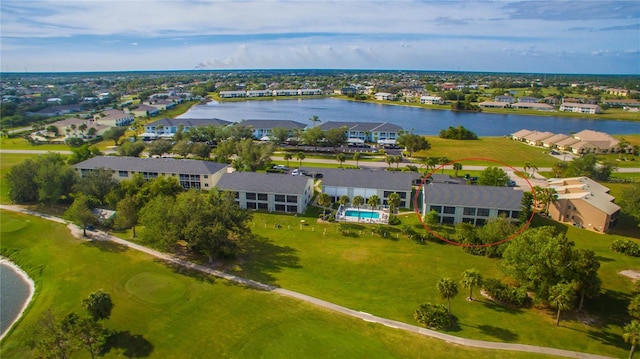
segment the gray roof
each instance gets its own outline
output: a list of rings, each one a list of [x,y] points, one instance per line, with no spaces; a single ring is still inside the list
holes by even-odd
[[[413,180],[421,177],[420,174],[413,172],[399,172],[376,170],[343,169],[327,168],[312,168],[314,169],[305,168],[309,172],[323,173],[323,186],[347,187],[362,188],[368,188],[395,191],[411,191]]]
[[[302,123],[290,120],[259,120],[252,119],[239,122],[240,125],[247,127],[251,126],[254,129],[271,129],[281,127],[279,128],[296,129],[304,129],[307,125]]]
[[[447,174],[440,174],[434,173],[429,176],[429,177],[425,179],[425,183],[439,183],[460,184],[464,184],[467,182],[463,179],[458,178],[454,178]]]
[[[327,130],[335,128],[346,127],[351,131],[357,131],[384,132],[399,132],[403,128],[397,125],[388,123],[360,122],[347,122],[329,121],[324,123],[319,126],[322,130]]]
[[[433,183],[423,187],[425,192],[425,202],[429,204],[496,209],[513,210],[520,210],[523,192],[509,187],[500,187],[469,185],[463,185],[436,183]]]
[[[225,126],[231,124],[232,122],[219,119],[215,118],[209,119],[200,119],[178,118],[171,119],[163,118],[148,124],[145,126],[155,126],[159,125],[166,126],[178,126],[180,125],[192,127],[220,126]]]
[[[218,182],[217,187],[223,190],[263,193],[284,194],[294,194],[299,195],[304,193],[309,181],[313,181],[310,177],[302,176],[294,176],[289,174],[267,173],[243,172],[235,172],[231,173],[225,173]]]
[[[96,169],[105,168],[115,170],[120,170],[138,172],[175,173],[190,174],[213,174],[227,167],[228,165],[215,162],[207,161],[183,159],[163,158],[146,158],[115,156],[97,156],[77,164],[73,166],[78,169]]]

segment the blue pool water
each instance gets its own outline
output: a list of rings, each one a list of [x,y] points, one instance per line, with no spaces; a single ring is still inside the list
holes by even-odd
[[[380,216],[379,212],[365,211],[360,210],[359,215],[357,210],[348,210],[346,211],[345,212],[345,216],[348,217],[353,217],[358,218],[358,216],[361,218],[365,218],[378,219]]]

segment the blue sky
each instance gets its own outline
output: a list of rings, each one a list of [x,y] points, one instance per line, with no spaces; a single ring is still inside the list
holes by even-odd
[[[640,1],[495,1],[341,1],[158,1],[150,0],[116,1],[111,0],[57,1],[1,0],[0,5],[0,71],[83,71],[304,68],[441,70],[563,73],[640,74]]]

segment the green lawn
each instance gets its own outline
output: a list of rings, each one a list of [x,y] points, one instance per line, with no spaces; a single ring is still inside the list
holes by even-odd
[[[70,151],[71,149],[69,145],[63,144],[49,144],[33,145],[29,143],[26,139],[22,138],[2,138],[0,141],[0,148],[4,150],[33,150],[56,151]]]
[[[254,232],[263,237],[240,262],[230,265],[229,270],[251,278],[298,291],[358,310],[409,323],[415,323],[412,314],[418,304],[425,301],[444,303],[437,292],[435,285],[440,278],[448,276],[458,282],[464,269],[477,268],[486,277],[502,277],[499,265],[495,260],[469,255],[457,247],[437,243],[417,244],[401,234],[398,227],[390,228],[386,238],[371,234],[371,226],[362,226],[354,231],[354,236],[344,236],[338,233],[336,224],[316,224],[313,216],[305,218],[310,225],[299,227],[300,218],[256,213],[254,221]],[[587,301],[588,317],[596,318],[598,326],[584,325],[575,314],[569,314],[560,328],[554,327],[554,313],[543,309],[511,309],[496,305],[483,298],[470,303],[465,300],[464,290],[453,300],[452,309],[459,324],[448,333],[476,339],[534,344],[615,356],[623,356],[627,349],[621,338],[621,326],[626,320],[626,303],[629,299],[632,285],[631,280],[616,274],[623,269],[640,269],[637,259],[616,254],[607,248],[616,235],[600,235],[571,227],[559,225],[580,248],[592,248],[604,260],[600,274],[604,284],[604,292],[599,301]],[[418,221],[408,214],[402,221],[419,228]],[[281,224],[281,229],[275,229],[275,224]]]
[[[291,358],[295,357],[320,358],[448,358],[519,358],[542,357],[528,354],[471,349],[336,314],[287,297],[234,285],[222,280],[186,272],[157,261],[146,255],[109,243],[89,243],[73,238],[63,225],[24,215],[0,211],[2,225],[2,250],[30,274],[36,283],[36,294],[24,317],[0,345],[0,357],[5,358],[27,358],[35,356],[24,344],[28,334],[26,330],[49,307],[59,316],[71,311],[82,312],[80,300],[99,288],[111,293],[115,306],[107,325],[116,332],[115,342],[105,357],[202,358]],[[283,256],[287,248],[270,248],[280,254],[279,266],[287,265]],[[298,253],[289,253],[289,263],[295,263]],[[266,275],[273,267],[263,267]],[[82,352],[73,357],[88,357]]]
[[[539,167],[549,167],[559,161],[553,157],[546,154],[548,150],[532,146],[503,137],[482,137],[477,140],[454,140],[444,139],[434,136],[428,136],[427,139],[431,145],[431,149],[427,151],[421,151],[414,153],[414,157],[446,157],[451,160],[473,157],[480,158],[487,158],[506,163],[513,166],[521,167],[528,162]],[[464,162],[472,165],[496,165],[495,163],[484,161],[477,161],[473,162]]]

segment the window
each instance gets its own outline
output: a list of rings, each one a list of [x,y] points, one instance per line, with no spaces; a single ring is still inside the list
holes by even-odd
[[[258,209],[261,210],[268,210],[268,204],[266,203],[259,203],[261,202],[257,203]]]
[[[245,198],[248,200],[255,200],[256,198],[256,193],[245,193]]]
[[[474,224],[474,218],[464,217],[463,216],[462,222],[465,223]]]
[[[521,211],[511,211],[511,218],[515,219],[519,218],[520,212]]]
[[[287,207],[287,212],[297,212],[297,208],[299,208],[295,205],[290,205],[288,206]]]
[[[455,207],[447,206],[445,206],[444,209],[443,213],[448,214],[455,214]]]
[[[486,220],[485,219],[481,219],[480,218],[476,219],[476,226],[484,226],[486,224]]]
[[[256,209],[257,207],[255,202],[246,202],[246,208],[249,209]]]
[[[490,210],[487,208],[478,208],[477,211],[477,216],[488,217],[489,215]]]
[[[437,213],[441,213],[442,211],[442,206],[432,206],[434,205],[430,206],[430,211],[436,211]]]
[[[118,171],[119,178],[120,177],[128,177],[128,171],[125,171],[122,170]]]
[[[285,195],[275,195],[275,201],[278,202],[285,202]]]
[[[453,224],[454,222],[454,217],[448,216],[442,216],[442,223],[445,224]]]
[[[476,208],[466,207],[463,210],[463,215],[467,215],[474,216],[476,215]]]
[[[268,199],[268,197],[266,193],[258,193],[257,196],[258,200],[263,201],[267,201]]]
[[[288,195],[287,198],[287,202],[290,203],[297,203],[297,196],[292,195]]]
[[[208,175],[203,175],[205,179],[208,179]]]
[[[275,206],[275,210],[278,211],[284,212],[285,210],[285,205],[281,204],[276,204]]]

